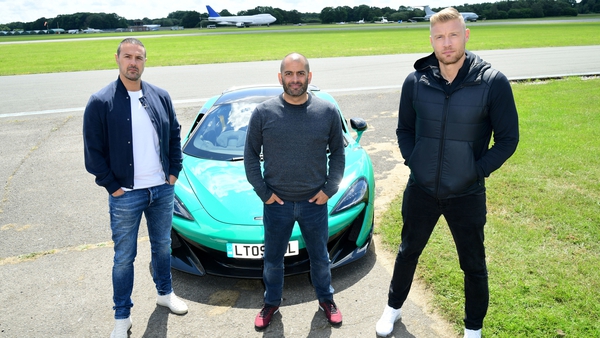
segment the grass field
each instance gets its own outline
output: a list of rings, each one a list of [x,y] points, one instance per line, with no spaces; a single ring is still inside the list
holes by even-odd
[[[574,77],[562,80],[513,84],[513,88],[519,112],[521,139],[517,151],[508,162],[487,180],[488,202],[488,222],[486,226],[486,242],[491,298],[489,311],[484,324],[484,337],[600,337],[600,198],[600,143],[596,134],[600,128],[600,117],[597,106],[600,101],[600,78],[582,79]],[[462,276],[452,238],[442,218],[421,258],[417,274],[433,290],[436,306],[458,329],[463,326],[464,304]],[[390,248],[395,250],[399,244],[401,224],[401,195],[391,205],[379,227],[379,231]]]
[[[491,305],[485,321],[484,337],[600,337],[600,170],[600,143],[597,136],[600,125],[598,106],[600,99],[600,79],[569,78],[544,82],[525,82],[512,85],[520,116],[521,140],[516,154],[488,180],[488,220],[486,238],[490,277]],[[185,36],[180,34],[142,38],[149,51],[148,66],[178,65],[240,61],[278,60],[290,51],[299,51],[311,58],[322,57],[430,52],[427,25],[403,29],[359,28],[327,30],[303,29],[280,32],[260,30],[260,34],[218,34]],[[120,35],[112,39],[88,39],[69,41],[74,37],[60,37],[66,41],[44,43],[0,44],[0,75],[42,73],[116,68],[113,57]],[[475,50],[600,44],[600,22],[577,23],[529,24],[473,26],[468,48]],[[462,326],[463,308],[462,278],[451,237],[441,220],[421,259],[418,274],[433,292],[436,306],[459,330]],[[391,250],[397,248],[401,224],[399,196],[392,204],[377,229]],[[11,36],[0,41],[15,41]]]
[[[272,60],[278,60],[291,51],[301,52],[310,58],[414,53],[430,51],[428,25],[412,25],[383,27],[376,25],[365,27],[357,25],[349,28],[311,29],[276,29],[272,27],[267,30],[244,31],[225,29],[220,33],[193,35],[170,34],[156,38],[151,34],[140,37],[148,49],[148,67]],[[127,36],[123,33],[113,34],[78,35],[81,39],[73,39],[73,35],[62,38],[48,37],[54,42],[34,43],[0,44],[0,75],[7,75],[113,69],[115,65],[113,56],[119,40]],[[473,26],[468,47],[472,51],[514,48],[570,46],[600,44],[600,21],[594,22],[540,24],[488,25]],[[11,41],[22,37],[1,37],[0,42]],[[89,37],[103,37],[103,39],[94,39]],[[229,34],[233,32],[243,34]]]

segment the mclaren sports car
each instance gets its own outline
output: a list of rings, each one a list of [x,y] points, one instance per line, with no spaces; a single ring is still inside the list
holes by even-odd
[[[186,134],[182,134],[183,168],[175,187],[175,202],[172,232],[172,268],[200,276],[207,274],[240,278],[262,278],[263,264],[262,258],[264,233],[262,220],[263,204],[246,179],[243,158],[247,124],[256,105],[282,93],[282,86],[256,86],[226,90],[220,95],[210,98],[203,106]],[[333,97],[311,85],[308,94],[333,102],[338,109],[345,140],[345,172],[338,191],[328,202],[329,220],[329,236],[328,247],[332,269],[357,260],[366,254],[371,243],[374,223],[374,174],[370,157],[358,142],[368,125],[361,117],[346,120]],[[285,258],[285,276],[309,272],[309,259],[299,227],[295,225]]]

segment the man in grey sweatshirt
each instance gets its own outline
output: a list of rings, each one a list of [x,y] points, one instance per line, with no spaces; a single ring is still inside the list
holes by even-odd
[[[344,143],[341,122],[336,107],[330,102],[317,98],[307,91],[312,76],[307,58],[297,53],[291,53],[283,59],[278,77],[284,93],[257,106],[249,121],[244,157],[245,169],[248,180],[265,205],[263,219],[265,240],[263,280],[266,288],[264,306],[255,318],[255,327],[260,330],[268,326],[274,313],[278,312],[282,297],[284,270],[284,257],[295,222],[299,225],[310,260],[311,277],[321,309],[331,324],[338,325],[342,323],[342,315],[333,300],[329,256],[327,248],[328,234],[328,217],[327,202],[337,191],[342,178],[345,165]],[[261,171],[261,150],[264,162],[264,172]]]

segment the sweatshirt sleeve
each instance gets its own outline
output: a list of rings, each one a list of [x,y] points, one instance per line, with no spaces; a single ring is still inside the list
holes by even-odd
[[[402,87],[398,113],[398,123],[396,132],[399,148],[407,166],[415,146],[415,136],[416,112],[414,109],[412,101],[415,77],[413,73],[406,78]]]
[[[494,143],[492,147],[477,162],[480,172],[483,177],[488,177],[491,173],[499,168],[516,150],[519,139],[518,116],[512,91],[509,81],[502,73],[499,73],[494,80],[490,88],[489,114],[492,126]]]
[[[259,198],[265,203],[271,196],[273,192],[269,189],[264,180],[261,168],[261,161],[260,156],[263,142],[262,133],[262,124],[260,112],[256,107],[250,118],[247,130],[246,143],[244,150],[244,163],[247,180],[253,187]]]

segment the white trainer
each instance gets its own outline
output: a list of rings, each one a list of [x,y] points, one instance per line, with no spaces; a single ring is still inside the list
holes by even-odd
[[[110,336],[110,338],[127,338],[128,336],[128,332],[132,325],[131,317],[129,317],[125,319],[116,319],[114,328]]]
[[[378,322],[376,324],[376,331],[377,335],[381,337],[385,337],[390,334],[393,330],[395,322],[397,322],[401,317],[401,309],[395,309],[387,305],[386,306],[382,315]]]
[[[482,334],[481,333],[482,330],[481,329],[477,330],[473,330],[467,329],[465,327],[464,334],[464,338],[481,338]]]
[[[188,308],[186,304],[180,299],[176,296],[174,292],[169,293],[171,294],[163,295],[158,295],[156,304],[162,306],[169,308],[171,312],[181,315],[181,314],[185,314],[188,312]]]

